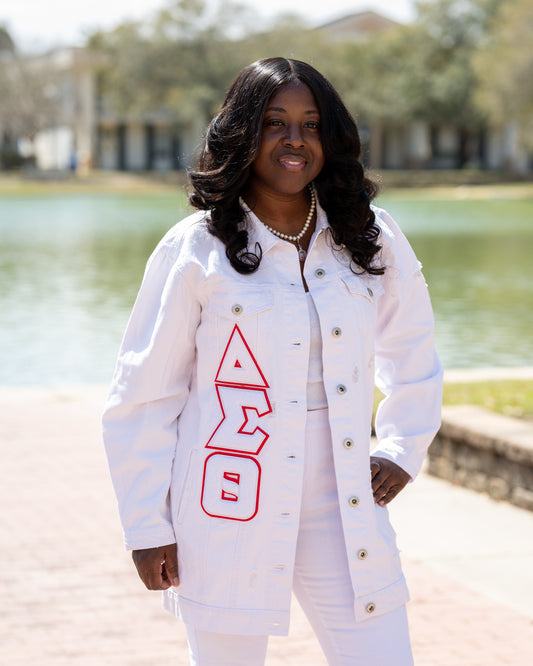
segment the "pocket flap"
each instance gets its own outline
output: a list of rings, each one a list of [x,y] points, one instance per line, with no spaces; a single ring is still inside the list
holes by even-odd
[[[365,275],[364,277],[353,274],[347,276],[343,276],[342,280],[351,294],[359,295],[372,302],[375,302],[380,295],[383,294],[384,290],[383,286],[378,278]]]
[[[219,317],[229,319],[237,322],[266,311],[272,308],[274,304],[274,298],[270,291],[254,289],[250,290],[245,290],[233,291],[230,293],[213,293],[208,304],[204,308]]]

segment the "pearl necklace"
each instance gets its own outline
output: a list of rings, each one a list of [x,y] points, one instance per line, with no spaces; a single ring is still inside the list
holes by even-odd
[[[301,231],[296,235],[290,235],[277,231],[262,221],[262,223],[266,229],[279,238],[293,242],[296,242],[299,260],[302,262],[305,260],[307,253],[300,245],[300,240],[306,233],[310,225],[316,206],[316,200],[313,187],[309,184],[309,189],[311,198],[311,202],[309,211],[304,225]]]

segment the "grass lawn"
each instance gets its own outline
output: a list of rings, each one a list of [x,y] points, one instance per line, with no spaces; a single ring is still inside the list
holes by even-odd
[[[0,195],[30,196],[76,194],[120,194],[125,193],[154,194],[174,192],[178,195],[183,195],[184,190],[185,176],[184,172],[158,172],[142,173],[94,170],[85,176],[79,176],[66,172],[57,173],[37,172],[22,173],[12,172],[0,172]]]
[[[533,421],[533,382],[525,380],[499,380],[497,381],[481,381],[466,383],[453,383],[445,382],[443,393],[443,406],[449,406],[467,404],[483,407],[504,415]],[[382,397],[382,395],[376,388],[375,395],[375,407]]]
[[[489,381],[466,383],[444,383],[443,405],[450,405],[469,404],[487,408],[499,413],[509,416],[533,420],[533,382],[525,380],[503,380],[499,381]]]

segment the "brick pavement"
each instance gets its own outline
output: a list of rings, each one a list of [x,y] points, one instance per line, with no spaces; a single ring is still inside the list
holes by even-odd
[[[147,592],[137,578],[128,555],[123,549],[117,513],[99,435],[99,420],[104,391],[101,386],[67,390],[29,389],[0,389],[0,524],[2,528],[0,555],[0,665],[5,666],[66,666],[147,666],[155,663],[187,665],[187,650],[182,625],[160,608],[159,594]],[[415,558],[411,552],[403,560],[412,595],[409,611],[416,666],[529,666],[533,661],[533,625],[530,617],[463,584],[437,568],[430,557]],[[325,661],[298,605],[294,606],[290,638],[271,638],[267,662],[271,666],[325,666]]]

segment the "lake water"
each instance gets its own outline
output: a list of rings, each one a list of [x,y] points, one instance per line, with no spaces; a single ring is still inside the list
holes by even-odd
[[[5,194],[0,201],[0,385],[61,384],[109,381],[118,345],[140,282],[147,257],[163,233],[186,213],[179,193],[141,195],[59,195],[19,197]],[[446,368],[533,365],[533,261],[533,200],[442,200],[421,198],[405,193],[382,195],[377,204],[387,208],[402,226],[424,266],[424,272],[430,287],[436,317],[438,350]]]

